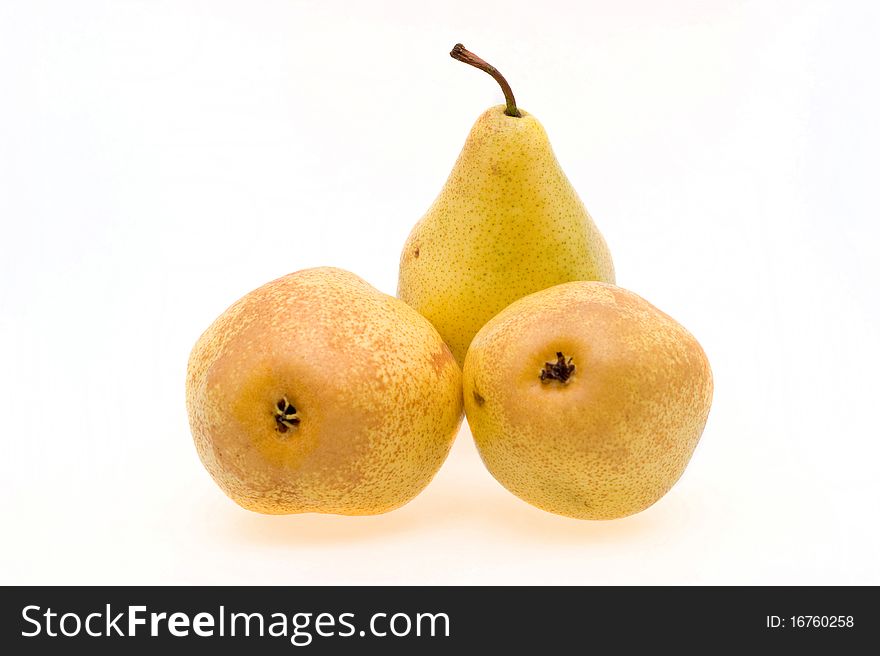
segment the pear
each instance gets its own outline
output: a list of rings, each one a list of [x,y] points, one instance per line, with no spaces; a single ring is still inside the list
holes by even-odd
[[[430,323],[402,301],[379,292],[354,274],[335,268],[315,268],[287,275],[252,291],[226,310],[197,341],[189,360],[186,384],[186,399],[192,433],[200,459],[219,487],[245,509],[272,514],[315,512],[354,515],[381,513],[406,504],[428,484],[445,459],[462,420],[461,372],[450,351]]]
[[[614,266],[606,243],[559,164],[542,125],[532,115],[517,108],[510,87],[497,70],[458,44],[450,55],[493,75],[505,93],[507,104],[488,109],[477,119],[439,196],[411,232],[400,256],[398,296],[433,322],[460,364],[476,332],[495,314],[522,296],[565,282],[581,280],[615,281]]]
[[[613,519],[637,513],[659,500],[681,476],[700,438],[709,414],[714,382],[706,355],[697,340],[680,324],[632,292],[599,282],[570,282],[519,299],[488,322],[475,337],[466,358],[463,374],[466,416],[480,454],[491,474],[510,491],[538,508],[578,519]]]

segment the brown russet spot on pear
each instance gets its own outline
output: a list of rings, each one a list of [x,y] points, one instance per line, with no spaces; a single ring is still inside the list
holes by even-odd
[[[484,463],[499,482],[526,502],[551,512],[583,519],[613,519],[642,511],[662,497],[681,476],[701,436],[711,405],[713,382],[708,360],[696,339],[677,322],[635,294],[612,285],[595,282],[569,282],[522,298],[491,319],[474,338],[464,364],[464,397],[469,426]]]
[[[316,512],[356,515],[379,513],[404,505],[425,487],[445,460],[462,418],[461,375],[453,356],[429,322],[406,304],[375,289],[353,274],[334,268],[315,268],[284,276],[249,293],[224,312],[199,339],[190,356],[187,377],[187,405],[195,446],[204,465],[223,491],[246,509],[273,514]]]
[[[492,316],[523,296],[561,283],[576,280],[615,281],[614,268],[608,246],[555,157],[543,127],[531,114],[516,107],[511,91],[506,104],[490,108],[477,119],[439,196],[412,230],[400,257],[398,296],[431,320],[449,346],[460,364],[474,335]],[[498,71],[458,45],[452,55],[489,73],[498,80]],[[511,115],[511,105],[520,116]]]

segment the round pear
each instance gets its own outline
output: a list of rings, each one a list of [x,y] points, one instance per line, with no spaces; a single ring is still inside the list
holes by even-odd
[[[505,308],[476,334],[465,359],[463,378],[465,408],[470,427],[484,464],[503,486],[530,504],[554,513],[582,519],[613,519],[643,511],[662,497],[681,476],[699,440],[707,420],[713,393],[713,381],[708,359],[697,340],[677,322],[632,292],[601,282],[569,282],[530,295]]]
[[[199,339],[190,355],[186,385],[187,406],[194,442],[202,462],[221,490],[246,509],[273,514],[316,512],[352,515],[383,513],[407,503],[427,485],[446,458],[462,418],[461,373],[453,355],[429,322],[402,301],[379,292],[354,274],[335,268],[315,268],[287,275],[252,291],[226,310]]]

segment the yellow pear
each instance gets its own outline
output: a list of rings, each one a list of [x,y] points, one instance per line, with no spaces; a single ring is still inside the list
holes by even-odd
[[[517,299],[556,284],[577,280],[615,281],[613,264],[607,245],[555,157],[543,127],[533,116],[517,108],[508,84],[496,70],[458,44],[451,55],[489,73],[502,85],[508,104],[491,108],[478,118],[447,181],[436,200],[410,233],[400,257],[398,296],[431,320],[449,346],[460,364],[474,335],[491,317]]]
[[[315,268],[287,275],[252,291],[226,310],[199,339],[190,356],[186,385],[187,405],[194,442],[203,464],[222,490],[245,509],[272,514],[315,512],[355,515],[382,513],[406,504],[428,484],[446,457],[462,419],[461,372],[450,351],[430,323],[402,301],[379,292],[354,274],[336,268]]]
[[[511,492],[541,509],[578,519],[611,519],[637,513],[660,499],[681,476],[702,434],[711,405],[713,382],[709,363],[698,341],[680,324],[632,292],[599,282],[570,282],[530,295],[512,304],[488,322],[475,337],[465,360],[463,379],[466,415],[480,455],[493,476]]]

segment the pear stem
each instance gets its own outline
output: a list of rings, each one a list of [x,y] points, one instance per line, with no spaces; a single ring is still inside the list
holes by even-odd
[[[503,76],[496,68],[468,50],[461,43],[457,43],[450,53],[451,57],[457,60],[475,67],[489,74],[500,86],[503,92],[507,106],[505,112],[506,116],[516,117],[518,118],[522,116],[516,105],[515,99],[513,93],[509,84]]]

